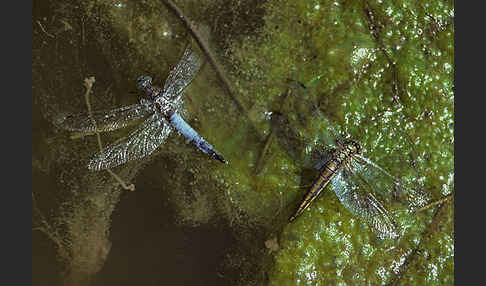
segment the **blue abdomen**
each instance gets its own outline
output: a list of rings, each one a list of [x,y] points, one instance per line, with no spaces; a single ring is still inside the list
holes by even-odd
[[[199,149],[203,152],[211,156],[211,157],[220,161],[223,163],[226,163],[225,159],[221,155],[217,153],[215,149],[190,126],[183,119],[176,111],[169,118],[169,120],[173,126],[193,144]]]

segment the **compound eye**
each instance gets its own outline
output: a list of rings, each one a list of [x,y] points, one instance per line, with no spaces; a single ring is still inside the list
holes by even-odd
[[[141,76],[137,78],[137,87],[138,89],[142,89],[151,84],[152,80],[153,79],[149,76]]]

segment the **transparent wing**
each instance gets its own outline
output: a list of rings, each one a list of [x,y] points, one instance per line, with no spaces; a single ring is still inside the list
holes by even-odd
[[[334,150],[335,144],[332,136],[323,128],[326,124],[321,124],[317,118],[308,118],[303,122],[298,119],[291,119],[291,116],[277,112],[273,112],[270,121],[272,130],[281,146],[294,161],[295,164],[308,168],[320,169],[330,158]]]
[[[398,236],[397,226],[390,214],[383,205],[373,194],[366,184],[366,182],[361,182],[359,177],[345,168],[341,168],[332,180],[331,183],[334,191],[344,206],[353,214],[367,222],[373,230],[377,233],[380,238],[394,238]]]
[[[184,89],[193,79],[199,70],[200,66],[200,62],[198,57],[196,55],[190,48],[186,48],[183,55],[177,65],[170,71],[167,79],[164,85],[164,94],[170,98],[175,97],[181,93]]]
[[[305,137],[307,142],[317,144],[336,147],[336,143],[341,140],[341,136],[338,131],[328,118],[325,116],[316,103],[316,95],[302,85],[292,80],[289,96],[285,96],[285,100],[280,107],[280,112],[287,115],[292,126],[297,130],[301,136]]]
[[[91,118],[88,113],[84,113],[59,117],[56,121],[56,125],[62,128],[70,131],[87,132],[95,132],[95,127],[92,120],[93,118],[96,124],[98,132],[103,132],[110,131],[125,127],[134,121],[145,117],[154,112],[153,105],[151,104],[132,104],[134,105],[125,106],[117,109],[93,111]]]
[[[108,168],[112,168],[132,160],[140,159],[149,155],[159,146],[164,142],[172,130],[167,120],[158,113],[155,113],[142,123],[139,127],[126,137],[122,138],[105,148],[102,152],[98,152],[89,163],[88,168],[92,170],[100,170]]]
[[[317,135],[322,143],[328,146],[334,146],[338,143],[342,144],[344,140],[342,135],[338,131],[328,118],[316,107],[312,112],[312,116],[314,120],[313,120],[311,124],[313,129],[317,130]]]
[[[404,183],[370,160],[360,155],[355,155],[351,163],[353,171],[376,192],[387,205],[394,206],[397,208],[405,207],[411,210],[422,207],[427,204],[430,199],[426,193],[419,189]]]

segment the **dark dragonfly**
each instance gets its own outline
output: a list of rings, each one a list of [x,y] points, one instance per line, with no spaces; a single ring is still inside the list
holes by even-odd
[[[345,207],[354,215],[366,222],[380,238],[394,238],[399,236],[399,228],[388,209],[392,205],[405,203],[410,210],[427,204],[427,196],[423,191],[415,189],[401,181],[376,164],[361,155],[362,151],[361,145],[357,141],[346,140],[338,134],[330,123],[319,111],[312,113],[313,121],[319,125],[310,127],[326,134],[312,143],[304,143],[303,152],[308,154],[308,161],[312,167],[319,170],[319,175],[293,215],[288,220],[294,221],[319,196],[326,186],[330,184],[334,192]],[[272,119],[284,124],[289,124],[289,120],[282,114],[274,114]],[[278,136],[282,136],[282,130],[277,130]],[[304,130],[298,134],[305,134],[307,130]],[[290,130],[287,126],[286,133]]]
[[[198,57],[187,47],[177,65],[170,71],[163,88],[152,85],[152,78],[148,76],[140,76],[137,80],[137,88],[145,93],[149,99],[142,99],[140,103],[109,110],[93,111],[91,115],[87,113],[65,116],[57,123],[60,127],[71,131],[86,132],[92,133],[97,131],[102,132],[110,131],[125,127],[137,120],[146,118],[141,125],[126,137],[120,139],[108,146],[101,152],[96,153],[89,163],[88,168],[92,170],[101,170],[118,166],[132,160],[144,158],[156,150],[159,145],[163,144],[174,128],[178,131],[200,150],[223,163],[227,163],[223,157],[191,127],[185,122],[180,113],[183,109],[182,92],[193,79],[199,70],[200,64]],[[92,118],[96,123],[96,129],[93,124]]]

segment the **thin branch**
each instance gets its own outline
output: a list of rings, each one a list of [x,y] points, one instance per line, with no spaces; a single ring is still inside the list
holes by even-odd
[[[95,132],[74,132],[70,135],[70,139],[72,139],[73,140],[82,138],[86,136],[90,136],[95,134]]]
[[[287,83],[280,83],[262,82],[245,82],[244,85],[251,86],[260,86],[271,87],[288,88],[289,86],[289,84]]]
[[[368,26],[380,50],[384,55],[392,69],[393,77],[392,90],[393,102],[401,104],[399,92],[398,75],[398,71],[396,65],[387,51],[379,34],[380,30],[383,26],[380,22],[375,19],[374,14],[369,5],[367,1],[364,4],[364,9],[365,15],[368,20]]]
[[[50,37],[54,38],[56,37],[46,31],[38,19],[37,22],[43,32]]]
[[[447,201],[451,200],[453,197],[454,196],[452,192],[451,194],[450,194],[435,201],[430,203],[419,209],[415,212],[420,212],[428,209],[436,205],[444,203]]]
[[[265,158],[272,143],[275,136],[273,128],[271,128],[270,132],[267,136],[265,140],[264,146],[258,157],[256,166],[255,167],[253,171],[253,175],[258,175],[263,168],[263,165],[266,163]],[[283,97],[280,102],[280,104],[278,109],[279,113],[282,109],[282,107],[292,90],[292,82],[287,81],[286,83],[282,83],[281,85],[286,87],[287,88],[285,93]]]
[[[95,80],[94,76],[93,76],[89,78],[86,78],[84,82],[84,86],[86,87],[85,99],[88,110],[88,113],[92,123],[95,129],[96,134],[98,143],[99,151],[102,152],[103,150],[100,133],[99,134],[96,122],[92,116],[92,109],[90,104],[89,95],[90,93]],[[135,186],[133,184],[127,185],[126,184],[121,178],[108,168],[107,171],[122,187],[123,189],[133,191],[135,190]]]
[[[401,266],[398,273],[395,274],[387,285],[398,285],[398,284],[408,270],[413,261],[419,257],[422,249],[423,244],[429,239],[430,239],[434,232],[438,231],[439,225],[442,219],[446,212],[447,208],[445,204],[440,204],[436,210],[433,217],[432,222],[428,225],[426,229],[421,236],[422,238],[418,246],[407,256],[406,255],[405,261]]]
[[[246,110],[240,102],[236,97],[231,90],[229,80],[225,77],[214,56],[211,52],[208,46],[198,34],[193,24],[187,19],[179,8],[169,0],[161,0],[173,14],[174,13],[187,29],[195,40],[204,54],[215,71],[217,76],[223,84],[223,87],[226,92],[232,99],[241,113],[246,114]]]
[[[273,130],[270,130],[270,133],[268,134],[264,144],[264,146],[262,150],[259,155],[258,160],[257,158],[257,163],[253,171],[254,176],[255,175],[258,175],[263,168],[264,160],[264,159],[266,156],[270,146],[275,136]]]

